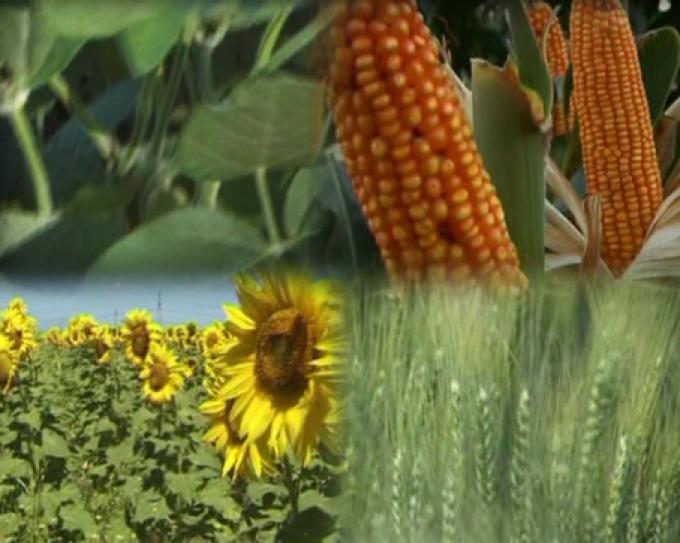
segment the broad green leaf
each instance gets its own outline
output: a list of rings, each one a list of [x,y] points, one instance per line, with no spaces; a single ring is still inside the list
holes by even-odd
[[[65,214],[46,228],[40,230],[17,247],[0,257],[0,266],[9,278],[19,281],[27,279],[32,275],[49,270],[51,274],[81,274],[109,247],[123,235],[122,223],[113,221],[107,217],[102,218]]]
[[[222,462],[216,451],[212,450],[206,445],[201,447],[200,447],[194,452],[189,457],[194,466],[199,466],[213,470],[218,473],[221,473],[222,466]]]
[[[99,536],[99,528],[95,520],[82,504],[75,503],[66,505],[60,509],[59,514],[63,522],[64,528],[71,531],[81,531],[88,538]]]
[[[285,227],[288,235],[292,237],[297,236],[303,232],[312,215],[319,212],[319,206],[314,205],[321,189],[329,180],[330,175],[326,166],[319,166],[315,167],[300,169],[291,183],[286,196],[284,214]]]
[[[333,517],[318,507],[314,506],[301,511],[282,529],[277,539],[284,543],[294,543],[317,542],[330,535],[335,531],[335,521]]]
[[[553,82],[545,60],[545,56],[539,47],[532,29],[525,9],[521,0],[508,0],[508,18],[512,36],[513,50],[519,70],[520,80],[523,86],[535,92],[540,100],[540,107],[532,93],[528,93],[534,117],[540,122],[549,117],[553,102]]]
[[[191,502],[196,495],[197,491],[197,486],[200,482],[191,473],[178,473],[166,472],[165,478],[166,484],[169,490],[180,497],[186,502]]]
[[[176,274],[213,271],[223,273],[229,273],[251,266],[265,255],[266,245],[258,231],[234,216],[203,208],[193,208],[174,211],[141,226],[115,244],[95,262],[90,271],[91,276],[155,274],[166,273]]]
[[[51,488],[47,490],[43,490],[41,494],[41,504],[44,510],[44,514],[50,523],[58,521],[57,515],[60,507],[68,502],[77,502],[81,497],[80,492],[75,484],[68,483],[57,489]]]
[[[56,205],[66,204],[81,187],[88,185],[101,185],[108,181],[106,166],[99,151],[77,117],[71,117],[51,138],[43,150],[43,156],[49,175],[52,195]],[[88,106],[88,111],[104,129],[112,130],[132,113],[140,84],[137,80],[125,80],[111,87]]]
[[[30,464],[26,461],[20,458],[12,457],[4,454],[0,459],[0,481],[6,477],[19,477],[17,478],[28,477],[32,471]]]
[[[21,244],[25,240],[50,223],[57,220],[57,216],[42,216],[31,212],[16,210],[9,210],[0,213],[0,256],[6,253],[14,247]]]
[[[138,522],[143,522],[149,519],[160,519],[167,518],[171,513],[163,497],[150,491],[139,494],[138,497],[137,504],[134,515],[134,520]]]
[[[167,5],[165,0],[117,0],[113,2],[109,0],[38,0],[37,5],[42,15],[47,19],[54,30],[63,36],[85,38],[110,36],[142,20],[156,16]]]
[[[485,164],[497,189],[503,205],[510,235],[518,250],[522,268],[529,276],[537,278],[542,276],[544,268],[544,215],[545,187],[544,176],[546,145],[545,137],[538,125],[528,97],[518,78],[511,61],[501,70],[479,59],[473,62],[473,88],[475,137]]]
[[[42,445],[43,453],[47,456],[51,456],[65,458],[71,454],[67,443],[63,437],[53,430],[49,429],[44,429],[42,432]]]
[[[184,14],[173,8],[166,10],[154,17],[137,22],[116,36],[115,40],[130,71],[133,76],[143,75],[154,68],[161,62],[178,38],[184,24]]]
[[[33,408],[21,414],[17,418],[17,420],[28,425],[32,428],[38,430],[41,428],[41,413],[37,408]]]
[[[106,532],[108,541],[120,543],[126,543],[130,541],[134,541],[136,537],[135,533],[130,528],[127,524],[124,514],[116,516],[107,526]]]
[[[45,83],[54,75],[64,69],[84,43],[82,39],[61,38],[49,25],[43,14],[27,1],[18,0],[10,6],[0,7],[0,67],[4,64],[18,88],[34,88]]]
[[[181,136],[177,156],[178,166],[183,172],[197,180],[226,180],[254,173],[259,167],[272,168],[310,164],[318,153],[321,142],[321,122],[313,105],[322,101],[322,89],[318,82],[284,74],[278,74],[273,76],[252,78],[242,83],[220,104],[200,107],[186,126]]]
[[[18,513],[4,513],[0,515],[0,536],[6,537],[8,541],[15,540],[9,537],[16,533],[17,530],[21,529],[21,515]]]
[[[225,518],[236,521],[242,516],[242,506],[230,495],[231,486],[230,481],[225,478],[217,477],[208,481],[207,485],[199,492],[198,501],[204,505],[211,507],[217,511]]]
[[[69,64],[84,44],[85,40],[74,38],[68,38],[56,37],[52,43],[51,46],[42,59],[34,57],[28,82],[31,88],[36,88],[47,83],[55,75],[62,72]]]
[[[650,32],[642,37],[639,49],[639,55],[648,102],[653,123],[657,123],[663,115],[669,95],[677,81],[678,70],[680,69],[680,35],[677,30],[671,27],[666,27]]]

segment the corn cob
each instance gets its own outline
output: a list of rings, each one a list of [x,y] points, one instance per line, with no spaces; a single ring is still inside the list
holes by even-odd
[[[618,0],[575,0],[572,9],[570,25],[571,31],[576,114],[579,120],[585,171],[589,194],[600,194],[602,206],[603,259],[616,276],[621,275],[638,254],[649,228],[662,200],[662,182],[656,155],[652,125],[634,37],[627,14]]]
[[[439,45],[432,37],[414,0],[356,0],[343,6],[331,32],[332,58],[328,75],[329,96],[336,126],[337,137],[342,147],[353,185],[390,276],[405,280],[485,278],[502,285],[524,287],[526,279],[520,270],[516,248],[509,237],[500,200],[484,167],[456,89],[440,59]]]
[[[565,77],[568,71],[570,63],[567,41],[561,26],[551,6],[543,1],[530,2],[528,10],[529,20],[535,36],[540,47],[542,47],[546,30],[549,24],[546,46],[546,53],[548,68],[553,78]],[[566,134],[570,130],[564,102],[558,97],[554,104],[552,113],[553,121],[553,135],[558,136]]]

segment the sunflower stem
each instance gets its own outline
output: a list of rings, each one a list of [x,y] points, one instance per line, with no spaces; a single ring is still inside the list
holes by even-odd
[[[292,466],[286,454],[283,459],[283,482],[287,489],[289,500],[291,507],[292,516],[296,516],[299,511],[299,477],[296,481]]]
[[[23,108],[16,108],[12,114],[12,124],[23,154],[29,168],[38,215],[47,215],[51,214],[53,206],[47,171],[35,135],[25,111]]]
[[[264,217],[265,224],[268,234],[271,245],[278,245],[281,239],[276,220],[271,194],[268,183],[266,173],[266,168],[260,166],[255,173],[256,187],[258,196]]]

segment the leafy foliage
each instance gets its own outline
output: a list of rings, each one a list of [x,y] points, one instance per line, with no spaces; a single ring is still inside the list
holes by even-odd
[[[95,364],[92,351],[84,347],[69,349],[42,344],[37,355],[23,366],[17,383],[8,395],[0,396],[0,538],[13,541],[84,540],[180,542],[225,541],[310,541],[333,541],[339,488],[337,478],[342,468],[337,458],[320,459],[293,477],[299,497],[292,511],[290,488],[279,478],[258,482],[223,478],[220,457],[201,439],[207,428],[207,420],[197,409],[205,398],[200,369],[173,403],[163,408],[144,402],[137,370],[118,351],[107,365]],[[306,540],[296,527],[304,526],[310,534]],[[197,352],[187,352],[183,355],[198,358]]]

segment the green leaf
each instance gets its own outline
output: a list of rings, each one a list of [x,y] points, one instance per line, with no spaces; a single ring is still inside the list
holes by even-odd
[[[17,418],[18,421],[26,424],[32,428],[39,430],[41,427],[41,412],[36,408],[34,408],[21,414]]]
[[[292,181],[286,195],[284,214],[285,227],[289,236],[294,237],[301,234],[309,223],[312,216],[319,213],[319,206],[314,205],[324,184],[330,182],[330,175],[327,166],[319,166],[315,167],[300,169]]]
[[[42,13],[30,5],[28,1],[17,0],[11,7],[0,7],[0,67],[4,64],[9,70],[16,85],[21,88],[34,88],[47,82],[51,77],[65,68],[84,43],[83,39],[61,39],[50,26]]]
[[[122,514],[117,516],[108,524],[106,532],[107,536],[107,541],[125,543],[136,540],[136,535],[127,524],[124,514]]]
[[[333,517],[318,507],[311,507],[301,511],[280,531],[279,538],[282,543],[306,543],[317,542],[330,535],[335,531],[335,521]]]
[[[92,267],[90,275],[97,276],[112,274],[127,275],[171,273],[211,272],[230,273],[250,266],[263,257],[266,251],[266,245],[259,232],[236,217],[204,208],[193,208],[174,211],[143,225],[110,248]]]
[[[508,0],[508,17],[512,38],[513,50],[519,70],[521,84],[535,92],[540,100],[542,111],[538,110],[534,97],[530,95],[534,117],[540,122],[550,117],[553,101],[553,82],[545,60],[545,56],[539,47],[532,29],[525,9],[522,0]]]
[[[133,454],[134,439],[128,438],[117,445],[108,447],[106,450],[107,461],[112,465],[117,466],[133,460]]]
[[[16,477],[21,478],[30,476],[32,469],[29,463],[21,458],[6,456],[7,455],[0,457],[0,481],[6,477]]]
[[[8,538],[7,541],[14,541],[10,537],[22,528],[21,521],[21,517],[19,513],[4,513],[0,515],[0,535],[4,538]]]
[[[134,520],[138,522],[143,522],[149,519],[159,519],[168,518],[171,512],[162,496],[159,495],[152,492],[144,492],[139,495],[134,515]]]
[[[9,210],[0,213],[0,257],[14,248],[53,221],[57,220],[57,216],[43,216],[30,212],[18,210]]]
[[[86,510],[82,504],[68,504],[60,509],[59,514],[63,522],[64,528],[71,531],[81,531],[88,538],[99,535],[99,528],[95,520],[90,513]]]
[[[186,502],[191,502],[197,493],[197,483],[201,483],[196,479],[193,474],[187,473],[180,473],[166,472],[165,478],[168,489],[175,494],[179,496]]]
[[[43,151],[43,157],[49,175],[52,195],[56,205],[63,205],[70,201],[79,189],[87,185],[104,185],[108,180],[107,169],[99,151],[92,141],[90,136],[77,117],[71,117],[54,135],[48,142]],[[129,116],[133,109],[140,85],[138,80],[124,80],[108,89],[88,106],[88,111],[104,129],[113,130],[116,126]]]
[[[29,278],[33,275],[49,270],[51,274],[82,274],[92,262],[123,234],[123,228],[121,223],[112,222],[109,218],[88,217],[66,214],[59,219],[26,240],[20,245],[0,258],[0,265],[7,276],[19,281]]]
[[[69,457],[71,453],[67,443],[63,437],[56,432],[50,429],[44,429],[42,432],[42,447],[43,451],[46,456],[51,456],[63,458]]]
[[[72,483],[67,483],[58,489],[43,490],[41,494],[41,503],[44,510],[44,514],[49,522],[57,522],[57,513],[60,507],[68,502],[77,502],[81,497],[80,491],[76,485]]]
[[[267,73],[272,73],[279,69],[301,51],[314,42],[321,32],[323,32],[335,18],[337,14],[337,4],[331,4],[326,7],[315,19],[287,41],[272,54],[270,59],[261,67],[261,71]]]
[[[263,0],[232,0],[224,4],[222,15],[229,21],[229,26],[231,30],[239,30],[243,29],[267,22],[278,13],[286,6],[296,7],[304,3],[303,0],[280,0],[274,2]]]
[[[63,36],[85,38],[110,36],[142,20],[156,16],[167,4],[165,0],[117,0],[113,2],[109,0],[38,0],[38,8],[43,16],[45,16],[54,30]]]
[[[520,84],[511,61],[501,70],[481,60],[473,61],[473,101],[475,137],[485,164],[497,189],[503,205],[510,235],[518,250],[522,268],[530,277],[538,278],[542,276],[544,268],[544,215],[545,187],[544,176],[546,145],[545,137],[538,125],[530,103],[531,99]]]
[[[318,153],[321,142],[321,122],[313,104],[318,104],[322,108],[323,92],[319,82],[283,74],[249,79],[242,83],[220,104],[200,107],[184,129],[180,139],[177,155],[178,166],[183,172],[197,180],[226,180],[254,173],[259,167],[274,168],[311,164]]]
[[[199,502],[216,510],[224,517],[230,520],[236,521],[242,516],[242,507],[230,494],[231,487],[229,479],[219,477],[209,480],[205,487],[200,492],[198,498]]]
[[[131,75],[136,76],[142,75],[159,65],[180,35],[185,19],[182,13],[174,9],[168,9],[154,17],[137,22],[115,37],[116,42],[130,71]]]
[[[664,27],[644,35],[641,39],[639,50],[639,56],[648,102],[653,123],[656,124],[663,115],[670,92],[676,83],[678,71],[680,67],[680,34],[673,27]]]
[[[217,453],[206,446],[202,446],[189,456],[191,463],[195,466],[199,466],[213,470],[218,473],[221,473],[222,465],[222,461]]]

